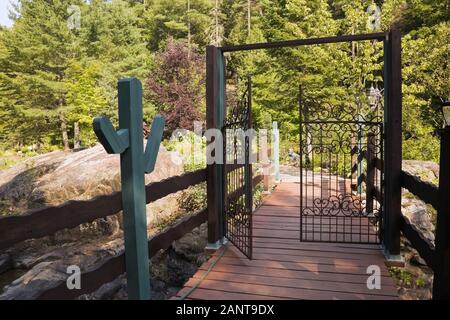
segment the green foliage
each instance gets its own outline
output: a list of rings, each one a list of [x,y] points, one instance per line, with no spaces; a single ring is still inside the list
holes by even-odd
[[[183,167],[185,172],[196,171],[194,170],[202,169],[206,167],[206,138],[197,136],[194,132],[186,131],[177,132],[173,133],[171,138],[163,142],[167,150],[176,152],[180,157],[182,161]]]
[[[99,64],[92,63],[85,66],[80,65],[77,61],[72,61],[69,66],[66,74],[68,79],[67,84],[66,105],[67,103],[66,112],[67,118],[71,123],[79,122],[81,133],[81,140],[85,145],[89,146],[96,143],[97,139],[92,129],[92,122],[94,117],[103,113],[107,108],[107,102],[102,89],[97,83],[99,76],[100,67]]]
[[[180,210],[184,213],[192,213],[197,211],[206,207],[206,183],[203,183],[195,186],[193,186],[183,191],[182,190],[182,194],[178,199],[178,203]]]
[[[149,49],[155,51],[163,47],[170,36],[176,39],[187,39],[190,33],[193,42],[203,49],[208,44],[205,40],[209,37],[205,35],[212,18],[209,14],[211,9],[211,2],[207,0],[174,0],[170,1],[164,0],[149,0],[143,17],[146,28],[145,34],[147,39]],[[188,12],[188,2],[190,7]]]
[[[389,270],[390,274],[396,279],[399,284],[404,285],[410,287],[413,283],[413,275],[408,271],[403,268],[395,267],[390,267]]]
[[[143,76],[149,64],[150,56],[142,40],[142,31],[139,26],[137,12],[128,2],[120,0],[109,2],[95,0],[88,4],[84,1],[55,0],[50,2],[45,0],[23,0],[18,8],[13,28],[1,30],[0,47],[0,106],[5,106],[0,113],[8,120],[0,124],[0,132],[5,139],[7,147],[38,144],[43,152],[46,140],[51,145],[61,145],[63,136],[73,134],[73,122],[79,122],[82,142],[90,146],[94,141],[90,122],[93,115],[102,114],[111,115],[116,108],[116,83],[119,78],[130,76]],[[67,21],[69,16],[68,9],[70,5],[77,5],[81,11],[81,29],[69,29]]]
[[[367,8],[373,0],[259,0],[179,0],[113,1],[93,0],[22,0],[13,12],[14,24],[12,28],[0,28],[0,144],[3,148],[26,149],[30,146],[41,152],[74,145],[74,126],[79,124],[82,144],[89,147],[95,140],[89,123],[94,115],[107,115],[116,123],[116,85],[119,78],[134,76],[154,83],[153,92],[148,85],[144,105],[144,116],[148,121],[158,112],[164,111],[174,119],[172,129],[184,121],[189,124],[195,119],[205,120],[204,66],[203,55],[207,44],[225,45],[363,33],[388,30],[394,24],[403,30],[403,158],[438,161],[438,138],[434,131],[441,127],[440,102],[450,98],[450,43],[450,6],[448,0],[395,0],[375,1],[382,8],[379,30],[369,30]],[[266,127],[268,117],[279,122],[283,156],[291,146],[298,153],[298,102],[300,86],[304,93],[303,102],[311,112],[323,111],[329,104],[338,107],[367,108],[365,91],[372,84],[383,85],[382,43],[364,42],[344,43],[227,54],[229,106],[242,90],[242,82],[236,79],[252,74],[254,127]],[[69,5],[77,5],[81,11],[81,29],[69,29],[67,23]],[[160,55],[166,53],[170,37],[183,44],[163,60]],[[182,71],[169,80],[170,71]],[[192,59],[191,52],[197,52],[199,59]],[[196,165],[187,165],[188,170],[196,169]],[[176,63],[181,63],[184,68],[177,68]]]
[[[412,288],[413,287],[417,287],[419,288],[424,287],[427,285],[427,281],[423,278],[419,276],[412,273],[404,268],[396,267],[389,267],[388,269],[390,273],[394,278],[398,284],[398,285]]]

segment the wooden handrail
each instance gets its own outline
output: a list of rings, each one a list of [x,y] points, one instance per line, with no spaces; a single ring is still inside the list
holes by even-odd
[[[411,224],[409,220],[405,216],[401,215],[401,225],[400,227],[403,234],[411,243],[414,249],[416,249],[419,254],[425,261],[427,265],[433,269],[435,264],[434,261],[435,248],[434,244],[423,235],[423,234],[415,225]]]
[[[101,265],[97,265],[86,271],[81,274],[81,290],[71,290],[67,289],[66,280],[59,281],[54,287],[40,294],[36,299],[74,299],[83,294],[94,292],[104,284],[112,281],[122,274],[126,271],[125,264],[125,252],[121,252],[120,254],[107,258]],[[157,234],[148,240],[149,251],[149,257],[153,257],[158,251],[167,249],[173,241],[177,240],[187,233],[207,220],[207,207],[194,214],[184,217],[162,232]],[[253,178],[253,182],[254,186],[262,181],[264,175],[258,175]],[[236,192],[243,192],[240,188]],[[184,185],[181,182],[178,186]]]
[[[423,182],[420,178],[409,173],[401,170],[401,186],[425,202],[432,205],[436,209],[438,209],[438,187],[428,182]]]
[[[89,200],[77,201],[69,201],[57,206],[51,206],[31,211],[19,216],[0,217],[0,249],[7,248],[17,243],[28,239],[39,238],[53,234],[57,231],[67,228],[72,228],[84,223],[90,222],[96,219],[106,217],[117,213],[122,209],[121,192],[115,192],[108,195],[101,195]],[[185,189],[190,186],[206,181],[206,169],[202,169],[195,171],[186,173],[182,175],[168,178],[158,182],[149,183],[146,187],[146,204],[159,199],[168,195]]]
[[[413,247],[417,250],[419,254],[425,261],[427,265],[433,269],[435,268],[435,245],[423,235],[424,234],[403,215],[401,214],[400,227],[403,234],[411,243]],[[401,186],[416,196],[423,201],[431,205],[437,209],[438,205],[438,187],[428,182],[424,182],[418,177],[404,171],[401,171]]]
[[[81,289],[77,290],[69,290],[66,284],[66,280],[61,280],[52,288],[40,294],[36,299],[74,299],[83,294],[92,293],[104,284],[112,281],[122,274],[126,272],[125,261],[125,252],[124,251],[114,256],[107,258],[101,265],[97,265],[86,271],[81,274]],[[149,252],[149,258],[153,257],[159,250],[165,250],[171,245],[173,241],[180,239],[184,235],[200,225],[207,220],[207,209],[205,208],[192,215],[189,215],[179,220],[174,224],[163,231],[150,238],[148,242]]]

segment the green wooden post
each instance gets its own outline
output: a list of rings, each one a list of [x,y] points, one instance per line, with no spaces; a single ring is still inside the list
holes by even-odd
[[[123,214],[127,279],[128,299],[150,299],[149,261],[146,210],[145,178],[144,174],[152,172],[154,168],[165,123],[164,118],[160,116],[156,116],[152,124],[150,137],[147,142],[145,154],[143,148],[142,84],[138,79],[133,78],[119,80],[118,85],[119,115],[119,130],[116,132],[108,118],[104,117],[94,118],[93,125],[95,133],[107,152],[113,154],[120,154]]]

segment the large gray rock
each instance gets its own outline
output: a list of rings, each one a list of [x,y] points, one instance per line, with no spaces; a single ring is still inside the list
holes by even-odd
[[[37,208],[47,205],[58,205],[69,200],[86,200],[102,194],[107,194],[120,190],[120,156],[107,154],[101,145],[96,145],[95,147],[75,152],[68,152],[58,151],[33,157],[7,170],[0,172],[0,215],[19,214],[33,208]],[[58,242],[75,240],[80,234],[87,235],[105,234],[110,235],[116,233],[119,229],[121,222],[119,217],[108,217],[89,224],[82,225],[72,230],[65,230],[56,234],[53,239]],[[161,145],[154,172],[145,176],[146,183],[158,181],[183,173],[183,166],[171,160],[178,157],[176,153],[168,151]],[[150,227],[166,216],[172,214],[177,205],[177,195],[172,195],[148,205],[148,223]]]
[[[58,283],[62,281],[66,281],[68,277],[67,268],[72,265],[78,266],[82,272],[91,266],[101,263],[106,257],[111,256],[123,251],[123,240],[119,238],[103,243],[98,243],[95,241],[76,246],[67,246],[48,248],[47,252],[41,255],[31,257],[27,262],[31,268],[22,276],[4,288],[4,292],[0,296],[0,300],[33,299],[37,298],[41,293],[53,287]]]
[[[0,274],[1,274],[7,271],[12,268],[12,260],[9,254],[7,253],[3,254],[0,254]]]
[[[436,163],[431,161],[409,160],[403,160],[402,163],[402,168],[403,170],[421,178],[423,180],[434,184],[438,184],[439,172],[439,165]]]

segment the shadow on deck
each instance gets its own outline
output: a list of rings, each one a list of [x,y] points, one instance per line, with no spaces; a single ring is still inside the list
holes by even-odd
[[[285,182],[277,186],[276,191],[266,198],[263,205],[253,213],[253,259],[249,260],[230,243],[216,252],[209,261],[205,262],[174,298],[210,300],[230,299],[235,300],[264,299],[350,299],[354,300],[377,299],[398,299],[397,289],[386,267],[379,245],[373,244],[324,243],[299,242],[299,184],[294,182]],[[366,268],[373,265],[378,266],[380,269],[381,289],[368,289],[367,282],[369,275]]]

